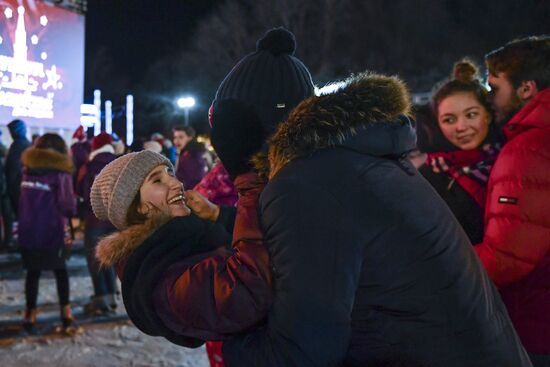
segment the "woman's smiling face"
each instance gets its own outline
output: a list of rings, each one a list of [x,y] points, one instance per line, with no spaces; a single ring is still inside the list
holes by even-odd
[[[184,202],[185,197],[184,194],[183,184],[176,178],[172,169],[165,165],[160,165],[155,168],[148,174],[140,188],[140,203],[139,212],[148,216],[148,217],[157,210],[171,217],[190,215],[191,211]]]
[[[491,116],[489,112],[476,98],[473,93],[465,92],[452,94],[442,99],[438,106],[438,124],[443,134],[447,140],[457,147],[463,150],[468,150],[477,148],[483,143],[489,132],[489,124],[491,120]]]

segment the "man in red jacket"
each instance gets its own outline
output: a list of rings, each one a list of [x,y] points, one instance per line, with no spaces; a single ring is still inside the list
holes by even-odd
[[[474,246],[491,278],[499,288],[503,299],[516,329],[535,366],[550,366],[550,56],[550,37],[530,37],[511,42],[487,55],[486,62],[489,73],[488,78],[496,121],[502,123],[506,143],[493,167],[488,186],[488,195],[485,216],[485,232],[483,242]]]

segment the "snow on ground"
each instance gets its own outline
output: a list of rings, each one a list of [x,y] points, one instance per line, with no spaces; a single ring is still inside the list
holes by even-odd
[[[84,332],[72,338],[55,334],[44,336],[29,336],[0,339],[0,366],[5,367],[36,367],[40,366],[65,367],[93,367],[126,366],[144,367],[148,366],[177,367],[205,367],[209,366],[204,347],[193,349],[184,348],[171,343],[163,338],[150,337],[142,333],[129,322],[124,320],[104,323],[83,324]],[[4,276],[0,268],[0,322],[18,325],[23,316],[25,306],[24,289],[24,272]],[[86,303],[92,293],[92,284],[85,268],[84,257],[72,256],[68,269],[72,269],[70,279],[71,300],[73,304],[73,311],[77,315],[82,312],[82,305]],[[54,320],[54,324],[59,323],[58,316],[57,295],[54,278],[52,272],[43,272],[40,282],[38,305],[39,309],[38,321]],[[120,298],[117,316],[124,316],[125,312]]]
[[[95,325],[74,338],[64,337],[27,338],[12,345],[4,347],[0,346],[0,359],[3,367],[15,366],[20,367],[52,366],[59,367],[87,367],[128,366],[143,367],[148,366],[177,367],[207,367],[208,363],[204,347],[196,349],[183,348],[169,342],[162,338],[155,338],[147,336],[130,324],[111,324]]]

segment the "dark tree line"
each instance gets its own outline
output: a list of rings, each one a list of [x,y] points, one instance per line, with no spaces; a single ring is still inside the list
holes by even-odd
[[[190,45],[159,60],[150,67],[136,94],[143,103],[141,108],[144,130],[159,130],[183,119],[181,113],[174,108],[173,97],[185,92],[193,93],[200,103],[192,113],[192,123],[202,131],[207,129],[206,112],[220,82],[234,64],[246,54],[255,50],[255,42],[267,29],[282,25],[294,32],[297,40],[296,55],[309,67],[315,83],[322,84],[346,76],[350,73],[368,70],[398,75],[407,81],[412,91],[425,92],[449,73],[453,62],[464,56],[469,56],[481,64],[485,53],[502,45],[512,39],[529,35],[550,34],[550,3],[545,0],[339,0],[224,0],[196,25]]]

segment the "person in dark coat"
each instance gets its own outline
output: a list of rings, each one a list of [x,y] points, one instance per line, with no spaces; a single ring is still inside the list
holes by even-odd
[[[12,244],[13,239],[12,235],[13,215],[7,190],[7,185],[5,173],[5,165],[7,150],[5,146],[0,142],[0,208],[1,224],[3,236],[0,243],[0,249],[3,251],[8,250]],[[0,138],[2,134],[0,131]]]
[[[19,220],[19,239],[24,267],[27,271],[25,287],[27,309],[26,307],[24,325],[26,330],[33,331],[36,320],[36,311],[39,281],[42,270],[53,270],[56,278],[59,300],[60,312],[64,330],[69,334],[76,332],[69,299],[69,281],[65,258],[66,248],[70,244],[67,234],[67,218],[75,214],[76,204],[72,182],[73,163],[65,143],[58,134],[45,134],[39,138],[35,146],[25,151],[22,156],[24,172],[21,184],[21,190]]]
[[[84,306],[84,310],[89,314],[96,315],[100,315],[111,312],[116,306],[115,294],[117,290],[114,269],[111,267],[101,267],[95,255],[95,250],[100,238],[114,231],[115,227],[108,221],[102,221],[97,219],[93,213],[90,201],[90,192],[94,179],[105,166],[116,158],[112,144],[112,137],[107,133],[103,132],[93,138],[91,145],[92,150],[87,161],[80,169],[76,188],[78,196],[82,197],[85,209],[84,218],[85,227],[84,238],[84,244],[89,272],[91,277],[94,290],[94,295],[91,302]]]
[[[88,161],[91,150],[91,146],[89,141],[87,140],[86,133],[83,126],[79,126],[75,131],[72,137],[72,143],[70,147],[71,153],[73,160],[75,168],[74,179],[75,189],[77,181],[78,175],[80,171],[80,167],[84,165]]]
[[[452,78],[437,85],[433,98],[433,111],[437,119],[437,127],[452,148],[444,151],[428,152],[427,159],[419,170],[435,189],[447,204],[462,226],[473,244],[480,242],[483,237],[483,221],[488,179],[491,168],[497,156],[500,146],[492,130],[492,115],[486,89],[477,78],[477,68],[469,59],[463,59],[455,64]]]
[[[73,176],[73,188],[76,194],[77,192],[77,185],[80,168],[87,162],[91,150],[91,146],[88,140],[83,126],[79,126],[73,134],[70,149],[75,168]],[[81,228],[83,223],[86,209],[82,198],[79,194],[77,197],[77,211],[76,215],[79,220],[80,226]]]
[[[258,43],[256,51],[244,57],[221,83],[212,106],[211,124],[213,141],[225,168],[218,172],[224,181],[222,194],[213,196],[226,201],[233,190],[227,183],[229,175],[238,193],[235,221],[230,218],[230,208],[212,205],[201,205],[200,193],[191,191],[185,192],[186,203],[198,216],[231,226],[234,221],[231,253],[212,252],[189,258],[189,246],[197,236],[190,236],[192,217],[174,219],[151,235],[151,224],[147,221],[129,222],[130,226],[119,234],[107,237],[99,246],[97,253],[104,263],[117,263],[118,272],[122,279],[123,297],[131,318],[142,331],[152,335],[162,335],[171,341],[188,347],[200,345],[204,341],[225,340],[248,329],[262,326],[272,298],[271,277],[267,252],[259,224],[258,199],[266,180],[254,172],[250,161],[253,154],[261,150],[267,137],[295,105],[313,93],[314,88],[308,69],[293,55],[295,48],[294,36],[286,30],[281,28],[268,31]],[[100,197],[96,215],[113,217],[117,207],[110,204],[108,197],[117,198],[116,190],[111,189],[108,183],[124,181],[119,178],[106,179],[112,174],[102,172],[94,184],[103,195],[91,195]],[[134,199],[135,204],[148,202],[141,187],[139,196]],[[207,195],[221,186],[208,184]],[[109,169],[113,172],[133,172],[137,169]],[[125,218],[134,218],[135,207],[130,209]],[[218,358],[211,358],[215,367],[223,362]],[[131,255],[124,254],[124,249],[135,249]],[[169,198],[178,193],[173,191],[163,197]],[[208,349],[210,358],[218,350]],[[195,245],[190,247],[206,249],[206,245]],[[264,89],[264,85],[272,85],[272,89]],[[162,185],[163,176],[156,176]]]
[[[13,141],[8,150],[6,158],[5,171],[8,193],[13,211],[17,217],[18,211],[20,188],[22,173],[21,156],[24,150],[32,145],[26,136],[27,130],[25,123],[20,120],[13,120],[7,125]]]
[[[313,94],[314,88],[310,74],[305,65],[295,56],[296,42],[293,34],[284,28],[275,28],[266,32],[256,45],[256,51],[244,56],[227,75],[219,86],[209,112],[210,125],[212,126],[212,141],[217,153],[223,162],[210,171],[194,189],[211,199],[217,203],[232,204],[238,190],[241,195],[236,209],[244,216],[246,212],[257,213],[257,201],[254,195],[259,195],[263,186],[263,179],[257,176],[250,161],[253,155],[265,147],[266,138],[274,132],[275,128],[299,102]],[[240,233],[245,233],[248,239],[254,238],[256,242],[261,242],[261,233],[251,221],[245,228],[246,221],[241,221],[236,227],[240,229],[234,232],[234,238],[239,238]],[[220,344],[207,343],[206,347],[212,367],[223,366]],[[255,297],[265,291],[258,286]],[[199,205],[192,205],[194,211],[200,210]],[[241,308],[245,309],[248,305],[242,300]],[[192,192],[187,192],[188,198],[193,198]],[[213,297],[213,302],[224,302]],[[248,215],[253,220],[257,215]],[[246,181],[240,176],[247,176]],[[256,317],[255,313],[250,315]],[[176,145],[180,144],[175,140]]]
[[[360,74],[346,82],[346,86],[331,95],[309,98],[296,107],[271,140],[269,154],[270,180],[260,198],[261,222],[271,261],[275,293],[265,327],[246,332],[224,343],[224,358],[227,366],[364,366],[403,357],[422,365],[435,367],[532,366],[518,338],[496,289],[486,274],[467,237],[447,206],[406,158],[406,153],[415,148],[416,141],[414,130],[407,116],[410,110],[409,96],[403,83],[396,78],[370,74]]]
[[[207,165],[204,156],[206,152],[204,145],[198,143],[195,139],[195,130],[189,126],[175,126],[173,130],[174,138],[174,144],[177,150],[176,176],[187,188],[191,189],[196,186],[207,173]]]
[[[535,366],[550,366],[550,159],[550,36],[527,38],[511,42],[486,56],[492,104],[498,121],[507,140],[492,169],[488,185],[488,195],[485,213],[485,234],[483,240],[474,247],[490,277],[498,287],[516,329]]]

